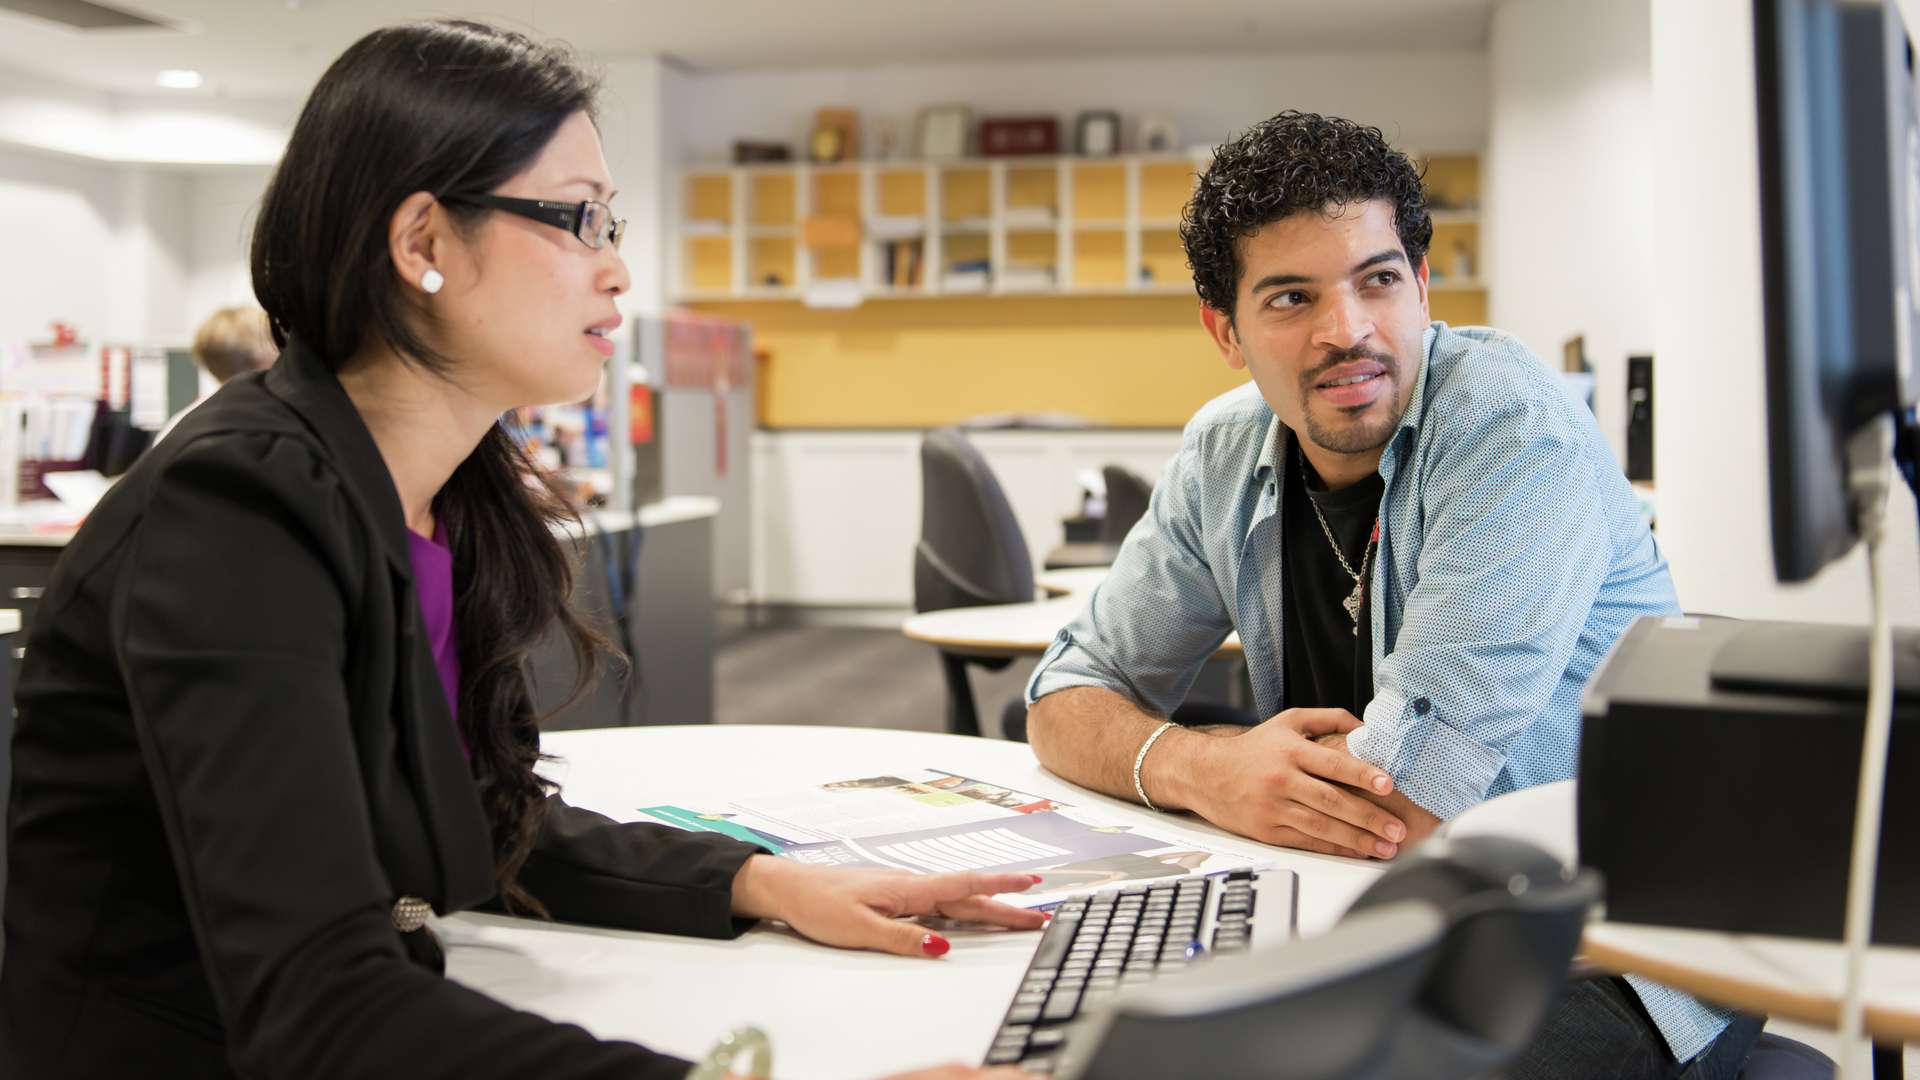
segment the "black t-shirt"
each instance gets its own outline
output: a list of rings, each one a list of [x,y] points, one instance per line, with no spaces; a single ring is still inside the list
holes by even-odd
[[[1365,571],[1369,586],[1358,615],[1358,634],[1343,605],[1355,585],[1334,554],[1313,508],[1317,505],[1352,568],[1359,570],[1376,521],[1384,482],[1377,473],[1336,492],[1311,489],[1304,483],[1298,441],[1289,437],[1281,466],[1285,474],[1282,487],[1285,707],[1337,707],[1360,717],[1373,695],[1371,672],[1370,587],[1374,568]]]

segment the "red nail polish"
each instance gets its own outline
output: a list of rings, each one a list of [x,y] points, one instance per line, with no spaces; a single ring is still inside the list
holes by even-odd
[[[1030,875],[1031,880],[1031,884],[1036,885],[1040,884],[1044,881],[1044,877],[1041,875]]]
[[[936,958],[943,956],[950,950],[950,942],[939,934],[927,933],[921,940],[922,951],[929,957]]]

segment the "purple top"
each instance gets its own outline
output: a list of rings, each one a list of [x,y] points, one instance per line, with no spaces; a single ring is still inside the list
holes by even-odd
[[[449,710],[462,737],[463,750],[470,754],[458,715],[460,667],[454,623],[453,555],[448,545],[444,524],[436,522],[434,537],[430,540],[408,530],[409,554],[425,627]]]

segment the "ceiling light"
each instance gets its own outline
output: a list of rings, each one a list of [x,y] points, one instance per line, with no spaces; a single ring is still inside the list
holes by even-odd
[[[169,69],[158,72],[156,83],[163,88],[187,90],[200,88],[204,81],[203,76],[197,71],[181,69]]]

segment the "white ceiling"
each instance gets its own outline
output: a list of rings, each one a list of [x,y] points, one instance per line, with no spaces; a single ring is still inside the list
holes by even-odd
[[[1470,50],[1485,47],[1493,0],[826,0],[444,0],[435,7],[407,0],[103,0],[105,4],[165,22],[182,29],[83,32],[0,9],[0,67],[42,74],[66,83],[125,93],[158,94],[153,79],[162,68],[192,68],[206,75],[207,86],[184,94],[272,97],[303,95],[334,55],[371,28],[412,18],[451,15],[477,17],[565,40],[597,59],[660,53],[696,70],[857,66],[1001,58],[1264,51],[1319,52]]]

